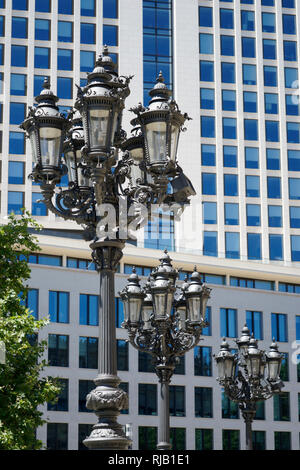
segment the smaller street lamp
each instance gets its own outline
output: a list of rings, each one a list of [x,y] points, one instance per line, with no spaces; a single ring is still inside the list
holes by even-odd
[[[125,314],[122,326],[128,330],[130,342],[137,350],[151,354],[155,368],[161,387],[160,395],[161,399],[160,420],[157,450],[171,450],[170,437],[169,394],[169,386],[176,364],[178,357],[182,356],[198,344],[203,328],[208,325],[204,318],[206,305],[209,298],[211,289],[202,284],[200,276],[195,268],[190,280],[186,280],[181,286],[175,285],[179,273],[173,267],[166,249],[159,266],[153,270],[145,286],[141,287],[134,268],[128,283],[120,294],[124,307]]]
[[[225,394],[233,401],[238,403],[244,419],[246,427],[246,450],[253,450],[252,433],[252,422],[255,416],[257,402],[271,398],[275,393],[279,393],[284,385],[280,379],[280,370],[283,355],[278,352],[278,347],[274,340],[271,345],[268,353],[262,350],[258,349],[258,342],[251,334],[246,324],[240,338],[236,340],[238,351],[235,355],[231,353],[228,342],[223,338],[219,353],[214,356],[218,370],[218,375],[217,380],[224,389]]]

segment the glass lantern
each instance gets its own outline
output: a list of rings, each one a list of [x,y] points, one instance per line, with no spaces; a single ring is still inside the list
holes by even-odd
[[[31,144],[35,175],[42,180],[50,181],[54,180],[58,182],[64,172],[61,159],[63,143],[67,129],[69,125],[69,121],[60,113],[57,105],[58,99],[50,89],[50,80],[46,78],[43,85],[43,89],[40,94],[35,99],[37,103],[35,107],[30,109],[28,116],[20,127],[27,132]]]
[[[229,350],[229,346],[224,337],[220,349],[219,353],[215,357],[216,362],[218,370],[218,380],[223,381],[233,380],[235,375],[236,361],[235,357]]]
[[[268,379],[270,382],[274,382],[279,380],[280,371],[281,367],[282,360],[282,356],[278,351],[278,347],[274,340],[273,339],[272,345],[271,343],[270,349],[266,356],[267,367],[268,375]]]
[[[129,281],[125,288],[120,294],[122,300],[124,305],[124,321],[130,324],[136,325],[140,322],[141,318],[141,314],[142,306],[145,295],[140,286],[139,282],[140,280],[136,272],[134,267],[128,281]]]
[[[162,319],[169,318],[171,315],[172,306],[173,302],[173,295],[175,291],[175,288],[172,283],[169,279],[168,273],[164,267],[160,265],[157,270],[153,271],[152,274],[154,280],[151,286],[151,290],[153,301],[153,306],[154,314],[156,319]]]
[[[191,276],[191,279],[185,292],[185,295],[187,303],[188,319],[193,323],[201,323],[204,319],[207,303],[210,296],[210,289],[203,285],[201,279],[200,275],[195,268]]]
[[[259,379],[261,376],[263,357],[263,352],[258,349],[257,345],[257,341],[253,338],[251,338],[249,344],[248,350],[245,354],[245,361],[248,373],[248,376],[254,379]]]

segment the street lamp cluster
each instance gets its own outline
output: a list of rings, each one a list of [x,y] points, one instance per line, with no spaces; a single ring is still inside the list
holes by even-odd
[[[220,352],[215,356],[218,372],[217,380],[224,389],[225,394],[233,401],[238,403],[244,419],[246,427],[246,449],[251,451],[253,447],[252,436],[252,422],[255,416],[257,402],[271,398],[275,393],[279,393],[284,385],[280,379],[280,371],[282,359],[282,355],[278,351],[278,347],[274,340],[271,345],[268,353],[259,349],[257,340],[251,334],[246,324],[242,331],[242,335],[236,342],[238,349],[238,353],[231,353],[228,342],[224,338],[220,348]]]
[[[205,319],[206,306],[210,295],[210,289],[202,283],[200,275],[195,268],[190,279],[179,285],[175,285],[179,273],[173,267],[166,249],[159,266],[153,270],[145,286],[141,287],[135,269],[129,278],[128,283],[120,294],[124,304],[125,313],[123,327],[127,329],[130,343],[139,351],[151,354],[155,368],[161,387],[160,395],[161,401],[159,432],[157,450],[171,450],[170,439],[169,414],[169,386],[178,358],[194,347],[199,342],[203,327],[207,326]]]
[[[145,107],[140,104],[132,109],[136,117],[132,120],[133,132],[129,139],[122,128],[122,118],[126,99],[130,93],[129,84],[132,77],[118,76],[115,65],[105,46],[95,65],[94,70],[87,75],[87,85],[79,88],[73,111],[67,117],[59,112],[57,96],[51,91],[49,79],[45,79],[42,91],[21,126],[30,140],[34,167],[30,177],[41,187],[42,201],[50,211],[67,220],[75,221],[83,227],[82,235],[85,240],[91,241],[92,256],[100,275],[99,330],[99,372],[95,380],[96,388],[87,396],[87,407],[94,410],[99,420],[84,443],[89,449],[127,449],[130,443],[117,419],[121,410],[127,407],[127,394],[118,387],[121,381],[117,375],[117,363],[114,300],[115,289],[114,280],[116,269],[122,257],[125,243],[130,237],[128,228],[136,212],[140,218],[136,228],[140,228],[151,213],[151,204],[176,203],[183,209],[195,192],[190,181],[184,174],[177,161],[178,140],[184,123],[188,118],[187,114],[182,114],[173,100],[161,74],[151,92],[149,106]],[[64,174],[68,174],[68,187],[64,189],[58,187]],[[112,228],[107,222],[106,215],[111,209],[114,214]],[[129,206],[134,209],[129,218],[127,209],[120,209]]]
[[[99,371],[94,381],[96,387],[87,397],[87,407],[95,411],[99,420],[84,443],[89,449],[105,449],[126,450],[130,443],[117,419],[120,411],[128,406],[128,395],[119,388],[120,380],[117,373],[116,334],[114,310],[115,272],[122,257],[125,243],[132,235],[128,229],[135,215],[139,214],[138,230],[148,219],[153,204],[179,205],[182,211],[196,191],[177,163],[178,139],[189,116],[180,112],[160,72],[155,86],[149,93],[151,99],[147,108],[140,103],[131,109],[135,116],[131,121],[132,129],[129,139],[122,128],[122,119],[126,99],[130,93],[129,84],[132,77],[118,76],[115,65],[105,46],[92,72],[87,75],[87,84],[83,88],[79,87],[74,107],[67,117],[59,112],[58,97],[51,91],[49,79],[45,79],[43,89],[21,126],[30,140],[33,162],[32,179],[40,185],[43,202],[50,211],[64,219],[74,221],[82,227],[82,237],[91,244],[92,255],[100,275],[99,330]],[[161,386],[162,406],[159,449],[169,449],[169,385],[177,359],[197,344],[204,326],[205,307],[211,291],[203,285],[197,270],[180,286],[176,286],[178,273],[172,266],[168,253],[164,253],[158,268],[153,271],[145,287],[141,288],[135,272],[130,276],[129,283],[121,294],[125,307],[124,327],[128,329],[130,343],[139,350],[148,352],[152,355]],[[220,382],[233,399],[242,403],[246,413],[253,401],[267,398],[280,389],[278,352],[274,343],[269,355],[259,352],[255,341],[246,334],[247,342],[239,341],[240,357],[232,356],[225,341],[217,359]],[[106,212],[112,207],[115,216],[112,230],[107,227]],[[68,186],[65,190],[59,187],[62,177],[68,174]],[[268,378],[263,380],[263,371],[267,364]],[[241,367],[246,372],[242,380]],[[128,206],[135,210],[129,214]],[[240,372],[235,373],[237,364]]]

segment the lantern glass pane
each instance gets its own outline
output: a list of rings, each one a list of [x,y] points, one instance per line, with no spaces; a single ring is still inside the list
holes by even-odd
[[[135,323],[139,322],[140,318],[141,309],[142,303],[142,299],[140,298],[131,298],[129,299],[130,307],[130,321],[134,323]]]
[[[201,299],[199,296],[194,296],[196,297],[192,297],[188,298],[188,306],[189,316],[189,320],[192,321],[196,322],[200,320]]]
[[[179,131],[179,127],[174,125],[172,125],[171,128],[171,141],[170,156],[171,160],[175,161],[176,159],[177,150],[178,144]]]
[[[217,361],[218,375],[218,376],[221,380],[224,379],[225,379],[225,362],[223,358]]]
[[[177,312],[179,319],[179,328],[183,330],[185,329],[185,323],[187,314],[186,307],[184,306],[177,308]]]
[[[141,147],[137,147],[137,148],[130,150],[130,154],[134,161],[138,163],[142,162],[143,158],[143,148]]]
[[[167,160],[166,149],[166,132],[167,126],[165,122],[153,122],[146,125],[146,132],[150,162],[151,163],[158,163]]]
[[[89,113],[90,121],[89,119],[90,144],[91,148],[96,148],[103,147],[106,145],[107,127],[108,129],[109,109],[91,109]]]
[[[42,166],[51,166],[58,167],[59,165],[60,154],[61,148],[61,144],[62,130],[57,128],[51,127],[40,127],[40,140],[41,154]]]
[[[30,134],[30,139],[32,154],[32,160],[35,166],[39,161],[37,147],[37,136],[35,131],[31,131]]]
[[[74,152],[71,150],[64,154],[66,164],[68,171],[68,176],[69,182],[76,182],[77,178],[76,176],[77,170],[76,172],[75,156]]]
[[[142,309],[142,320],[144,323],[144,329],[149,329],[151,326],[150,317],[151,315],[153,310],[152,307],[148,306],[144,306]]]
[[[233,377],[233,373],[234,361],[233,362],[232,358],[228,358],[223,362],[225,362],[224,367],[225,377],[227,378],[231,378]]]
[[[249,374],[253,377],[259,377],[261,368],[260,365],[261,365],[259,356],[257,357],[251,356],[247,358],[246,362]]]
[[[280,365],[279,365],[277,360],[270,360],[268,363],[268,376],[269,380],[277,380],[279,376],[280,370]]]
[[[79,166],[77,172],[78,170],[78,182],[79,186],[90,187],[94,186],[92,180],[87,176],[86,175],[86,168]],[[76,153],[77,163],[80,162],[81,158],[81,150],[77,150]]]

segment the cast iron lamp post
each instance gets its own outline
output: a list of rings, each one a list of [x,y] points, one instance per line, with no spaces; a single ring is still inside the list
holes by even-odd
[[[100,274],[99,319],[99,372],[95,380],[96,388],[87,397],[87,408],[94,410],[99,420],[84,443],[89,449],[127,449],[130,443],[117,420],[120,410],[127,407],[128,399],[127,394],[119,388],[120,380],[117,374],[116,340],[114,308],[114,280],[116,269],[122,257],[125,243],[130,237],[129,226],[135,216],[127,217],[129,205],[139,216],[138,228],[144,224],[153,204],[177,202],[182,208],[189,203],[188,198],[195,193],[191,184],[176,162],[176,154],[179,135],[188,116],[180,112],[161,76],[150,93],[151,99],[148,108],[140,104],[131,110],[137,115],[133,121],[134,135],[126,141],[126,134],[121,127],[125,100],[130,93],[129,84],[132,77],[118,76],[115,66],[105,46],[95,65],[94,69],[87,77],[87,86],[79,88],[74,110],[66,117],[59,112],[58,99],[51,90],[49,80],[45,80],[43,89],[22,125],[30,141],[34,166],[31,178],[40,185],[43,202],[50,211],[67,220],[75,221],[82,226],[82,237],[91,242],[92,257]],[[58,188],[61,177],[68,173],[69,183],[67,189]],[[105,216],[112,210],[113,216],[111,222]],[[170,193],[167,189],[169,183],[174,190]]]
[[[134,269],[125,288],[120,294],[124,304],[124,322],[122,326],[127,329],[130,343],[139,351],[151,353],[156,373],[161,384],[160,395],[161,402],[159,430],[157,450],[171,450],[170,439],[169,386],[176,364],[176,360],[198,344],[203,327],[207,326],[205,319],[206,304],[210,296],[210,289],[201,282],[200,275],[195,268],[189,281],[185,281],[181,286],[175,285],[178,273],[172,266],[168,253],[166,249],[159,266],[153,270],[146,285],[142,288],[139,283],[139,279]]]
[[[253,450],[252,433],[252,423],[256,413],[256,406],[257,402],[271,398],[274,394],[279,393],[284,385],[280,379],[279,375],[281,366],[282,356],[278,351],[278,347],[274,340],[271,345],[268,353],[258,348],[257,340],[250,336],[250,332],[245,324],[240,339],[236,340],[238,348],[237,354],[232,354],[229,349],[229,345],[224,337],[218,354],[214,356],[218,369],[218,375],[217,380],[224,389],[225,394],[233,401],[238,403],[244,419],[246,428],[246,450]]]

